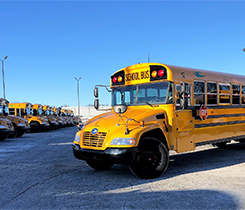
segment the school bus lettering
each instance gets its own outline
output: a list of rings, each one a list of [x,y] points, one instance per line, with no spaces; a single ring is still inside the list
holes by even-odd
[[[148,71],[143,71],[139,72],[129,73],[125,75],[126,79],[126,82],[134,80],[139,80],[148,79],[149,77],[149,71],[147,70]]]
[[[141,74],[141,79],[148,79],[149,77],[149,71],[142,71]]]
[[[139,80],[140,79],[139,74],[137,71],[136,73],[134,73],[130,74],[130,73],[125,75],[126,77],[126,81],[137,80]]]
[[[111,93],[112,99],[112,105],[111,109],[104,113],[91,119],[85,124],[81,130],[76,133],[73,143],[73,154],[78,159],[85,160],[89,166],[96,170],[103,170],[111,168],[115,164],[127,164],[134,175],[146,179],[159,177],[168,167],[169,161],[169,151],[172,150],[178,153],[195,150],[196,147],[207,144],[212,144],[218,147],[223,147],[232,140],[239,142],[245,142],[245,76],[240,75],[228,74],[155,63],[145,63],[129,66],[115,72],[111,77],[110,91],[107,86],[96,85],[94,93],[95,99],[95,109],[99,109],[98,87],[104,87]]]

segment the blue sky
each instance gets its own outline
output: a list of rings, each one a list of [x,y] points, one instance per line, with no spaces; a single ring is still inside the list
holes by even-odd
[[[148,62],[148,52],[150,52],[150,62],[157,62],[174,65],[239,74],[245,75],[245,54],[242,50],[245,46],[245,1],[50,1],[0,1],[0,58],[8,57],[4,63],[5,70],[6,98],[11,102],[26,102],[46,104],[54,106],[68,105],[77,107],[77,83],[74,77],[80,78],[80,105],[85,106],[94,102],[93,89],[96,84],[109,84],[109,78],[116,71],[124,67],[141,62]],[[110,104],[110,94],[105,91],[101,91],[100,102]],[[3,96],[2,83],[2,76],[0,76],[0,96]]]

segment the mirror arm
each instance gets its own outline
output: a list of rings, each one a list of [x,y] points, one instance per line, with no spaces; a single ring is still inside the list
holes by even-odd
[[[113,91],[109,89],[108,86],[109,85],[96,85],[95,88],[98,87],[102,87],[107,88],[105,89],[109,92],[111,92]]]

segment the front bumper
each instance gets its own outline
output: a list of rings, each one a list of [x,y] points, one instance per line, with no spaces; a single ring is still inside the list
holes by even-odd
[[[12,129],[10,130],[6,128],[7,129],[0,129],[0,134],[3,133],[9,133],[15,130]]]
[[[73,152],[74,156],[78,159],[85,160],[93,159],[102,160],[108,160],[112,161],[117,164],[129,164],[134,160],[136,153],[137,149],[136,147],[132,148],[108,148],[105,150],[104,151],[98,150],[83,149],[77,144],[73,144]]]

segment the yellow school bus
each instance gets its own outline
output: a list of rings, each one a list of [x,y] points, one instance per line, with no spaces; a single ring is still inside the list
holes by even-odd
[[[74,115],[74,114],[73,110],[68,110],[68,115],[72,122],[72,125],[78,125],[78,120]]]
[[[50,130],[57,129],[59,128],[59,124],[57,118],[55,118],[55,116],[53,114],[53,108],[52,110],[51,106],[47,105],[44,105],[43,108],[43,113],[47,118],[49,121],[51,127]]]
[[[178,153],[194,150],[198,146],[208,144],[212,144],[219,147],[222,147],[232,140],[244,143],[245,133],[245,76],[209,71],[180,67],[158,63],[143,63],[126,67],[114,73],[111,77],[111,83],[110,88],[104,87],[111,92],[112,100],[112,110],[106,113],[97,116],[89,120],[80,131],[76,133],[75,139],[73,143],[73,153],[76,158],[84,160],[93,168],[99,170],[109,169],[115,164],[128,164],[132,172],[137,176],[145,179],[158,177],[167,169],[169,162],[169,151],[172,150]],[[98,88],[103,85],[97,85],[94,92],[95,98],[95,108],[99,109]]]
[[[26,103],[9,103],[9,113],[12,115],[19,116],[24,118],[29,121],[28,122],[30,126],[30,131],[33,133],[39,132],[49,127],[49,121],[40,116],[34,116],[33,113],[33,105],[30,103],[24,102]],[[36,113],[35,115],[37,115]]]
[[[8,114],[8,106],[7,108],[8,101],[5,99],[1,98],[0,101],[0,141],[2,141],[4,140],[15,132],[15,129],[13,123],[7,118],[6,117]]]
[[[46,131],[56,129],[58,128],[58,123],[56,119],[52,116],[51,115],[51,107],[47,105],[37,104],[33,104],[33,114],[34,116],[38,116],[44,118],[49,122],[49,126],[45,127],[45,129]]]
[[[62,117],[61,115],[60,117],[61,112],[61,108],[59,107],[51,107],[51,113],[57,120],[59,124],[59,128],[60,128],[64,127],[66,123],[65,122]]]
[[[30,128],[30,127],[27,120],[23,118],[18,116],[11,115],[10,116],[8,107],[9,105],[9,101],[3,98],[0,98],[0,114],[1,116],[6,118],[11,121],[13,125],[14,131],[9,133],[8,138],[20,137],[26,132],[31,129]]]

